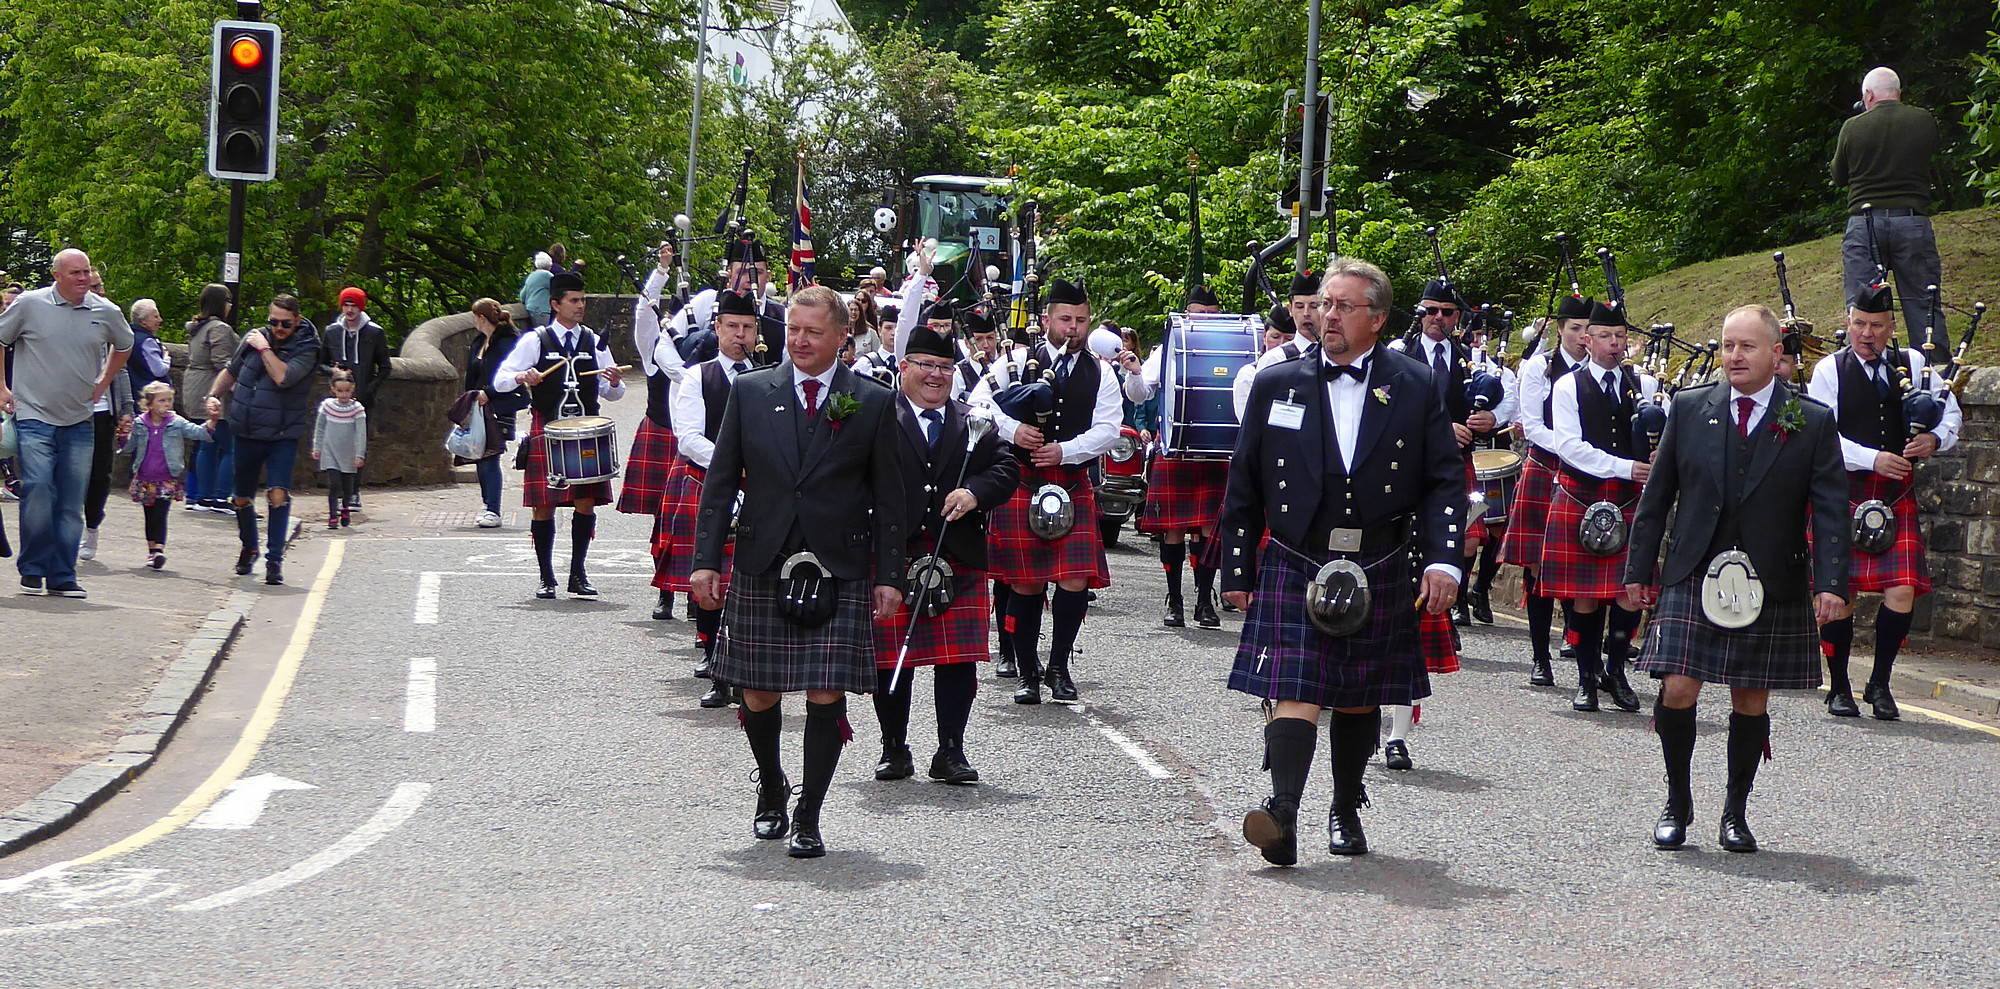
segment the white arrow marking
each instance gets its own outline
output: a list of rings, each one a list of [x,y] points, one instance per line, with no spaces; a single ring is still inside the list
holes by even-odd
[[[315,789],[313,785],[267,773],[236,781],[228,786],[225,794],[186,826],[193,829],[243,830],[252,827],[261,815],[272,794],[281,791]]]
[[[405,720],[405,731],[410,732],[432,732],[435,728],[436,675],[437,663],[436,658],[415,658],[410,661],[410,670],[408,675]]]
[[[438,625],[441,581],[439,573],[434,572],[420,573],[416,594],[413,619],[413,624],[424,625]]]
[[[413,816],[431,790],[431,783],[406,782],[398,785],[388,800],[368,821],[333,845],[282,871],[245,885],[172,907],[176,911],[204,911],[233,904],[305,881],[363,851]]]

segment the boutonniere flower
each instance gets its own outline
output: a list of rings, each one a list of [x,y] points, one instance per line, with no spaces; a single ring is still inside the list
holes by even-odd
[[[826,410],[826,416],[834,429],[839,429],[844,420],[859,410],[861,403],[850,393],[836,393],[829,400]]]
[[[1372,392],[1374,399],[1380,404],[1385,406],[1390,403],[1391,395],[1388,386],[1381,386],[1373,389]]]
[[[1805,423],[1802,403],[1794,396],[1783,405],[1769,428],[1783,442],[1793,433],[1803,428]]]

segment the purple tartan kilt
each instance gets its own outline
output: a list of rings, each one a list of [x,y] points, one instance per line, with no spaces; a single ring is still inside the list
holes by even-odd
[[[681,457],[671,473],[660,509],[666,520],[660,538],[655,541],[654,553],[667,561],[658,585],[664,590],[680,593],[689,592],[700,502],[706,470]],[[720,564],[722,590],[726,593],[730,582],[734,540],[726,543]]]
[[[1709,683],[1754,689],[1815,690],[1821,683],[1819,636],[1812,600],[1804,595],[1788,601],[1767,600],[1758,620],[1744,629],[1724,629],[1710,623],[1701,612],[1699,597],[1701,580],[1695,577],[1664,589],[1653,612],[1644,653],[1636,668],[1642,672],[1685,675]]]
[[[875,656],[869,581],[838,581],[838,605],[835,615],[823,625],[804,629],[786,620],[778,611],[780,579],[774,575],[735,575],[725,600],[723,622],[712,665],[716,678],[747,689],[788,692],[817,689],[870,694],[876,687]]]
[[[989,660],[988,624],[991,617],[992,603],[988,576],[984,571],[968,570],[952,559],[954,598],[946,611],[935,618],[919,619],[911,638],[906,666],[944,665]],[[894,667],[911,614],[908,600],[893,617],[874,623],[875,664],[877,668],[885,670]],[[911,547],[911,560],[923,554],[924,550]]]
[[[1226,487],[1229,464],[1227,460],[1207,460],[1157,455],[1149,466],[1143,514],[1138,525],[1138,531],[1146,533],[1211,529],[1220,515]]]
[[[1509,520],[1500,548],[1500,559],[1503,563],[1531,568],[1540,567],[1546,521],[1553,495],[1557,457],[1530,444],[1527,459],[1514,491],[1509,509]]]
[[[1919,526],[1919,509],[1908,481],[1893,481],[1871,471],[1849,473],[1849,527],[1853,509],[1863,501],[1878,499],[1890,504],[1895,517],[1895,540],[1888,552],[1872,555],[1855,550],[1851,553],[1850,592],[1878,591],[1897,586],[1913,586],[1919,596],[1928,593],[1934,588],[1928,570],[1925,546]]]
[[[989,573],[995,578],[1014,585],[1051,583],[1069,579],[1086,579],[1090,588],[1109,587],[1109,567],[1097,521],[1097,499],[1086,468],[1080,465],[1045,468],[1024,464],[1021,470],[1020,484],[1008,501],[994,509],[989,515],[988,555]],[[1031,493],[1048,483],[1060,484],[1071,493],[1076,522],[1067,536],[1055,541],[1045,541],[1029,531],[1027,517]]]
[[[621,514],[659,514],[671,472],[677,458],[677,439],[670,430],[655,423],[649,418],[642,418],[623,467],[621,488],[616,508]]]
[[[613,488],[609,480],[552,490],[547,483],[547,451],[542,439],[543,423],[538,413],[533,415],[531,430],[523,441],[527,447],[527,459],[523,474],[523,507],[533,508],[570,506],[576,498],[588,498],[601,505],[610,503],[613,499]]]
[[[1602,500],[1623,506],[1622,518],[1629,534],[1641,486],[1628,479],[1603,479],[1593,483],[1582,481],[1566,469],[1559,474],[1544,534],[1542,560],[1537,576],[1541,595],[1560,600],[1605,600],[1619,598],[1623,592],[1623,576],[1627,555],[1623,550],[1608,556],[1595,555],[1582,546],[1579,527],[1588,504]]]
[[[1306,586],[1318,568],[1274,543],[1266,554],[1228,683],[1228,688],[1272,701],[1300,701],[1322,707],[1357,707],[1410,704],[1430,695],[1430,683],[1421,652],[1409,553],[1402,548],[1364,567],[1372,595],[1370,620],[1358,634],[1342,638],[1328,637],[1312,624],[1305,611]]]

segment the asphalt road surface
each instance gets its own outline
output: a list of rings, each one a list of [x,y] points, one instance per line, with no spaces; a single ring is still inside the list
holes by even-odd
[[[72,831],[0,862],[0,985],[123,986],[1315,985],[2000,984],[2000,741],[1991,725],[1908,712],[1901,723],[1829,720],[1815,695],[1775,701],[1774,750],[1750,806],[1762,853],[1730,856],[1714,846],[1722,788],[1723,699],[1702,707],[1692,847],[1662,854],[1647,839],[1662,796],[1659,757],[1645,714],[1572,714],[1563,691],[1527,687],[1525,635],[1509,623],[1469,634],[1464,672],[1441,678],[1412,740],[1416,771],[1370,770],[1369,855],[1336,861],[1322,851],[1330,781],[1323,754],[1308,792],[1298,869],[1268,869],[1238,835],[1241,813],[1265,793],[1257,705],[1222,688],[1240,621],[1218,631],[1161,629],[1158,567],[1145,540],[1112,552],[1114,583],[1091,610],[1075,665],[1085,705],[1015,707],[1009,682],[985,677],[967,740],[982,783],[956,788],[928,782],[929,673],[917,674],[916,780],[876,783],[874,715],[865,697],[851,703],[856,732],[825,810],[826,859],[798,861],[750,835],[752,765],[733,713],[697,710],[691,622],[651,622],[644,521],[607,513],[593,557],[600,602],[532,600],[532,553],[521,528],[481,533],[450,519],[386,521],[365,537],[306,537],[287,568],[294,585],[264,598],[209,694],[159,766]],[[803,706],[786,703],[785,753],[796,768]]]

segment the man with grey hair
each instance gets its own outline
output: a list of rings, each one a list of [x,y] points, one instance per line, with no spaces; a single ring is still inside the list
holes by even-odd
[[[89,258],[81,250],[65,249],[53,259],[54,284],[24,293],[0,317],[0,344],[14,349],[0,352],[0,382],[10,364],[19,367],[18,392],[0,383],[0,410],[15,413],[20,447],[18,461],[23,483],[21,521],[22,549],[17,562],[23,593],[81,598],[87,596],[76,580],[76,559],[83,526],[82,513],[94,445],[93,407],[122,372],[134,344],[133,333],[116,305],[89,291],[93,271]]]
[[[1865,75],[1862,86],[1862,112],[1842,124],[1831,165],[1832,181],[1848,189],[1848,214],[1842,246],[1844,298],[1852,299],[1877,282],[1862,206],[1872,205],[1875,254],[1886,269],[1893,272],[1912,342],[1921,347],[1928,327],[1933,358],[1942,358],[1950,344],[1943,313],[1931,314],[1925,288],[1940,282],[1940,259],[1930,218],[1932,158],[1940,142],[1937,126],[1931,112],[1902,102],[1900,77],[1888,67],[1875,67]]]

